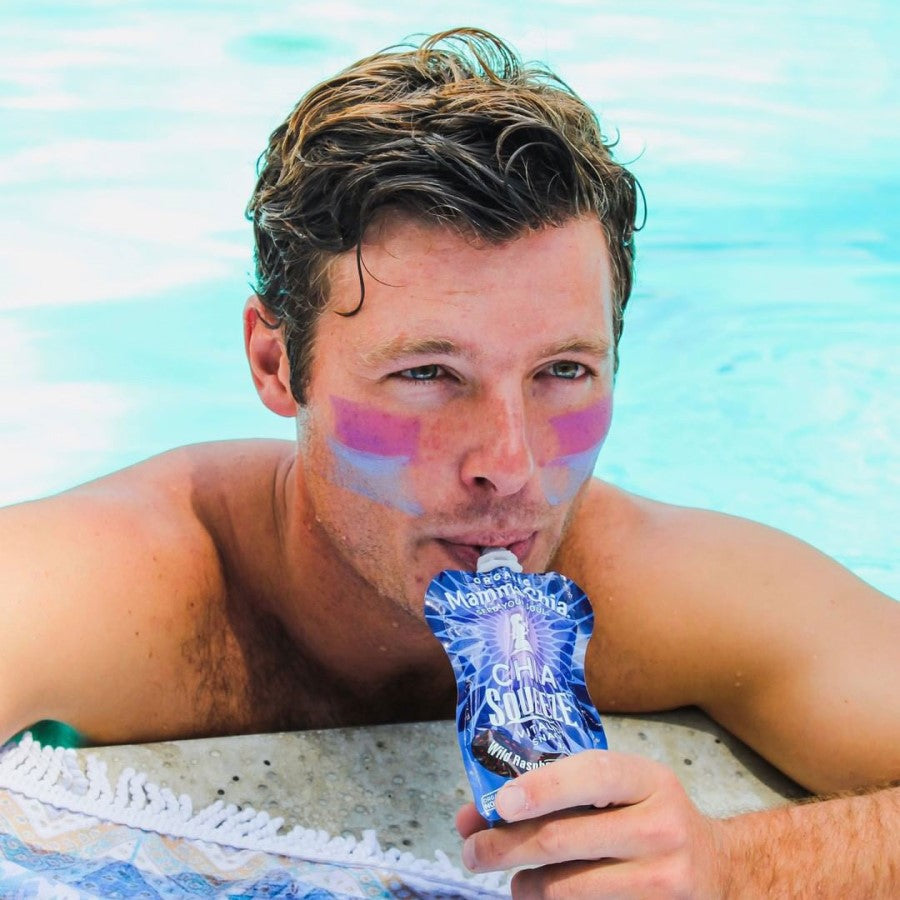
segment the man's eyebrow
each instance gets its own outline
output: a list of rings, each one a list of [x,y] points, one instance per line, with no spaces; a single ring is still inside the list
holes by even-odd
[[[569,353],[590,355],[603,358],[609,356],[613,350],[610,343],[603,339],[594,339],[575,338],[545,346],[538,354],[542,357],[550,357]]]
[[[438,354],[458,354],[462,352],[459,346],[452,341],[438,338],[418,339],[413,339],[398,337],[382,344],[370,350],[363,355],[363,361],[366,365],[375,366],[398,359],[412,356]]]
[[[442,338],[415,339],[400,337],[390,340],[370,350],[363,355],[363,364],[374,367],[388,362],[413,356],[446,355],[471,356],[470,352],[451,340]],[[551,357],[569,353],[580,353],[602,358],[611,355],[611,344],[605,340],[601,339],[572,338],[543,347],[538,354],[538,358]]]

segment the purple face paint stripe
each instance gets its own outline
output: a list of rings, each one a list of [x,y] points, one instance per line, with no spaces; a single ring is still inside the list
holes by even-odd
[[[581,453],[593,448],[599,448],[609,431],[612,417],[612,396],[609,395],[596,403],[584,409],[554,417],[550,420],[559,440],[559,457],[566,457]]]
[[[335,436],[345,446],[365,453],[391,457],[403,456],[410,460],[415,459],[418,446],[419,423],[416,418],[394,415],[341,398],[332,396],[331,401],[335,419]]]

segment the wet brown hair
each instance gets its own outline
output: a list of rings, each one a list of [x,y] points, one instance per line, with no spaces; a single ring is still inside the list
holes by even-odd
[[[613,159],[595,114],[564,82],[540,64],[526,64],[498,37],[478,29],[459,29],[430,36],[418,46],[393,47],[366,58],[312,89],[273,133],[260,160],[258,181],[246,212],[254,226],[257,294],[284,335],[291,372],[291,388],[296,401],[303,403],[311,363],[316,321],[329,299],[328,264],[339,254],[355,248],[360,282],[359,310],[365,298],[360,241],[379,213],[391,208],[493,243],[503,243],[533,229],[561,225],[573,217],[595,214],[605,229],[612,268],[614,337],[617,345],[633,277],[635,221],[639,186],[633,176]]]

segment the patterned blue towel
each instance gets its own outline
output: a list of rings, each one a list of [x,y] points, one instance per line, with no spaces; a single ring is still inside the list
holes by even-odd
[[[231,898],[421,898],[492,898],[509,896],[499,877],[467,877],[440,852],[431,862],[394,850],[382,851],[373,832],[366,832],[361,839],[328,837],[324,832],[298,827],[281,834],[282,821],[250,808],[239,809],[220,801],[195,814],[190,799],[149,783],[145,776],[126,769],[114,789],[107,779],[104,764],[89,756],[85,771],[73,749],[42,747],[28,735],[19,744],[0,747],[0,898],[21,898]]]

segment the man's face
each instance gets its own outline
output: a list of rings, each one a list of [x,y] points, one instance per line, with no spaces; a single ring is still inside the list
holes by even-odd
[[[425,586],[443,568],[473,569],[482,546],[507,546],[516,553],[527,572],[544,570],[557,546],[572,506],[589,476],[610,423],[613,373],[610,274],[604,232],[596,219],[576,219],[496,246],[473,241],[446,229],[394,215],[371,230],[362,247],[366,292],[361,311],[349,318],[334,314],[358,306],[359,283],[354,252],[338,257],[332,270],[330,304],[318,321],[307,405],[298,418],[302,483],[310,509],[339,562],[410,613],[420,616]]]

